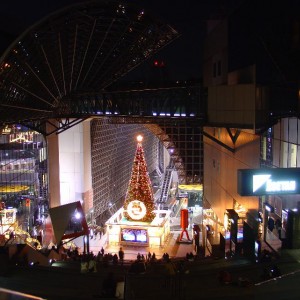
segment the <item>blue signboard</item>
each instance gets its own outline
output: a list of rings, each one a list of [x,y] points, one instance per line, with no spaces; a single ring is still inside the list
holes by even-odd
[[[258,196],[267,195],[290,194],[300,194],[300,168],[274,168],[270,169],[238,169],[238,191],[239,195],[244,196]]]

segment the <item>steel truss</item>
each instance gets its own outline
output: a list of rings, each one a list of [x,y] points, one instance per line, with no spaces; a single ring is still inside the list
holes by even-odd
[[[145,124],[158,135],[168,149],[174,149],[173,160],[182,177],[199,173],[200,163],[192,167],[192,162],[198,161],[201,151],[199,141],[190,142],[194,133],[194,141],[200,138],[199,131],[204,120],[204,104],[200,97],[201,93],[199,85],[173,86],[161,88],[132,88],[120,90],[112,86],[123,76],[160,50],[179,36],[173,28],[130,4],[123,4],[118,1],[91,1],[85,3],[75,4],[50,15],[27,30],[9,47],[0,59],[0,125],[20,123],[47,136],[64,131],[90,117],[101,117],[107,123],[132,123]]]
[[[103,95],[103,100],[109,86],[179,36],[177,32],[169,26],[150,16],[142,10],[129,4],[123,4],[118,1],[92,1],[73,5],[48,16],[22,34],[7,50],[0,60],[0,93],[1,97],[0,118],[2,124],[8,124],[60,118],[77,117],[76,115],[69,116],[77,110],[79,114],[86,113],[79,110],[93,106],[87,98],[82,98],[82,91],[95,92],[96,96]],[[104,99],[102,105],[109,104]],[[117,103],[119,107],[124,107],[121,103]],[[98,101],[94,97],[93,101]]]

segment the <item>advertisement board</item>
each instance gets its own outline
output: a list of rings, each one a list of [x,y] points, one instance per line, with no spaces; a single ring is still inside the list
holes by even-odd
[[[139,243],[143,243],[147,244],[148,242],[148,234],[146,229],[142,229],[126,228],[122,228],[121,231],[121,240],[122,242]]]
[[[244,196],[257,196],[268,195],[291,194],[300,194],[300,168],[273,168],[271,169],[239,169],[237,176],[237,188],[239,195]]]

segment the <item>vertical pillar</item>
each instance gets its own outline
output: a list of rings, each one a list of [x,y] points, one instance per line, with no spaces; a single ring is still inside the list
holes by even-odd
[[[85,213],[93,207],[93,201],[91,161],[90,119],[83,122],[59,134],[53,133],[47,137],[48,163],[49,185],[49,202],[50,208],[69,203],[79,200],[83,202],[82,205]],[[56,125],[59,126],[56,121],[51,120],[52,125],[47,123],[47,132],[51,132],[54,131]]]
[[[48,184],[49,190],[49,206],[50,208],[55,207],[60,205],[60,190],[59,167],[59,148],[58,135],[54,133],[46,137],[47,144],[48,160],[48,172],[49,180]],[[50,132],[54,130],[54,126],[48,123],[47,124],[47,132]],[[54,120],[51,120],[52,123],[58,123]]]
[[[83,183],[84,181],[83,190],[83,208],[85,212],[85,213],[93,207],[93,199],[92,178],[92,173],[91,152],[91,141],[90,124],[90,120],[87,120],[83,122],[83,155]],[[94,210],[93,212],[93,220],[94,218]]]

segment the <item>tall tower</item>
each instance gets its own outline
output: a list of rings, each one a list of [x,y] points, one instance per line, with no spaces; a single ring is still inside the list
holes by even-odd
[[[132,221],[146,222],[150,222],[154,219],[155,215],[154,210],[155,208],[154,203],[154,199],[152,187],[149,175],[147,170],[147,166],[144,155],[144,151],[142,145],[143,138],[140,134],[137,138],[137,147],[134,159],[132,170],[131,177],[127,191],[124,204],[124,215],[127,220]]]

